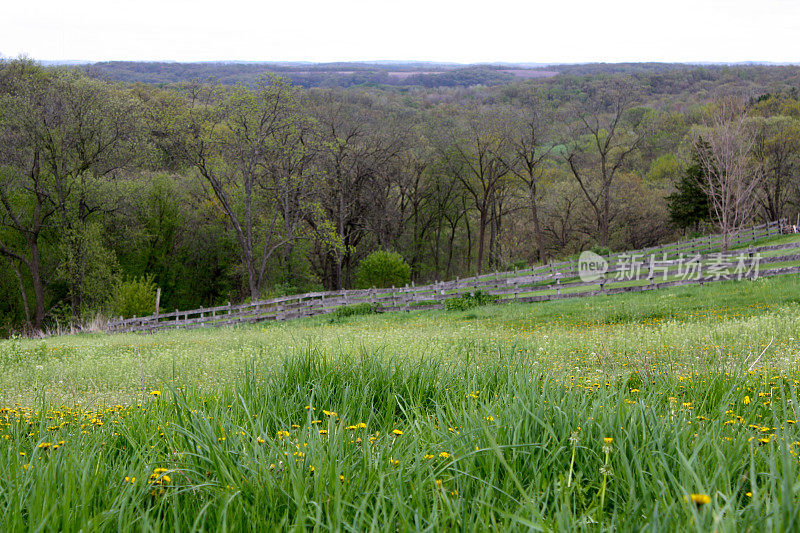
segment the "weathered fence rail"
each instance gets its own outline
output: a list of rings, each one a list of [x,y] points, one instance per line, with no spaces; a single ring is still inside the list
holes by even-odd
[[[687,255],[702,268],[712,264],[727,268],[741,268],[741,255],[770,254],[759,259],[759,266],[800,261],[800,242],[754,247],[725,254],[713,252],[721,246],[721,236],[711,236],[607,256],[610,267],[602,279],[595,281],[580,281],[577,261],[563,261],[521,270],[494,273],[419,286],[412,285],[399,288],[347,290],[305,293],[249,303],[188,310],[110,321],[107,326],[108,333],[120,332],[151,331],[173,328],[194,328],[232,325],[272,320],[280,321],[329,313],[342,306],[366,302],[373,303],[380,312],[443,308],[444,300],[480,290],[494,296],[501,302],[513,301],[527,302],[641,291],[676,286],[709,283],[720,279],[718,275],[700,276],[690,279],[668,279],[680,273]],[[778,221],[739,231],[730,240],[731,246],[739,246],[765,237],[782,234],[785,221]],[[638,267],[646,273],[644,280],[632,281],[619,276],[630,268],[631,259],[647,259]],[[758,276],[763,277],[798,272],[798,266],[759,269]]]

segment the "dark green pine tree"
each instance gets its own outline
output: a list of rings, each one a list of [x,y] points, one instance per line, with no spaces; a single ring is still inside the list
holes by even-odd
[[[689,166],[677,186],[677,191],[667,197],[667,199],[671,222],[678,228],[698,231],[700,222],[710,219],[710,209],[707,195],[700,186],[701,180],[704,179],[702,165],[696,157],[693,164]]]

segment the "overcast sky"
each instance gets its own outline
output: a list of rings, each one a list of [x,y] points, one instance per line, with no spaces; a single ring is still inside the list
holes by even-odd
[[[648,0],[537,1],[533,0],[440,1],[434,0],[293,0],[250,2],[231,0],[2,0],[0,15],[5,20],[0,35],[0,55],[13,58],[23,54],[39,60],[151,60],[206,61],[210,60],[285,61],[417,60],[464,62],[526,62],[717,61],[722,62],[753,61],[800,62],[800,0],[673,0],[665,3]]]

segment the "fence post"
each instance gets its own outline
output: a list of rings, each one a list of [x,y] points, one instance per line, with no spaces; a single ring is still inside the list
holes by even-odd
[[[161,296],[161,289],[159,286],[157,289],[155,306],[154,315],[154,316],[156,320],[157,321],[159,313],[160,300]]]

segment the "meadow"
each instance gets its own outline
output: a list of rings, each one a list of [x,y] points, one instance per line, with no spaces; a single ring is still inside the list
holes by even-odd
[[[800,352],[800,278],[793,276],[530,304],[489,305],[466,311],[419,311],[339,318],[321,316],[288,322],[151,334],[86,335],[0,341],[0,528],[4,531],[201,531],[296,529],[348,531],[405,530],[792,530],[800,527],[798,356]]]

